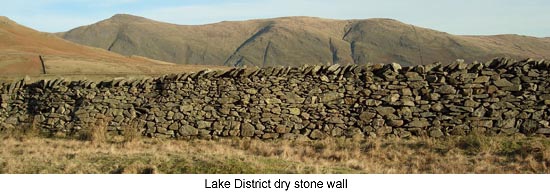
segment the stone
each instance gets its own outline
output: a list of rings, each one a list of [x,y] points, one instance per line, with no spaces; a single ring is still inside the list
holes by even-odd
[[[367,111],[362,112],[359,116],[359,119],[362,121],[366,123],[370,123],[375,116],[376,118],[376,113],[371,112]]]
[[[264,100],[266,104],[281,104],[282,102],[280,99],[276,98],[269,98]]]
[[[495,85],[501,88],[506,87],[510,87],[514,86],[514,84],[510,82],[506,79],[504,78],[502,78],[493,82],[494,84]]]
[[[425,79],[416,72],[406,72],[405,75],[409,81],[415,81],[422,80]]]
[[[266,133],[264,134],[263,134],[261,138],[264,139],[274,139],[279,137],[279,133]]]
[[[436,138],[443,137],[444,135],[442,131],[438,129],[434,129],[429,131],[429,136],[432,137]]]
[[[409,131],[401,130],[397,133],[398,135],[398,137],[402,138],[406,138],[412,136],[412,133]]]
[[[391,63],[390,66],[393,71],[396,72],[400,71],[402,68],[400,64],[396,63]]]
[[[198,135],[199,131],[198,129],[190,125],[185,125],[181,127],[179,131],[182,136],[193,136]]]
[[[401,95],[404,96],[411,96],[413,94],[410,88],[403,88],[401,91]]]
[[[404,118],[408,119],[412,118],[412,112],[411,108],[407,107],[404,107],[400,109],[398,113]]]
[[[301,96],[291,92],[287,93],[286,92],[285,99],[286,97],[286,102],[292,104],[303,104],[305,100],[306,99],[301,97]]]
[[[434,101],[438,101],[440,99],[441,95],[437,93],[430,93],[429,96],[430,96],[430,100]]]
[[[250,137],[254,136],[255,129],[254,125],[251,124],[247,122],[241,124],[241,136],[246,137]]]
[[[488,94],[492,94],[497,92],[498,91],[499,91],[498,87],[494,86],[495,85],[491,85],[487,87],[487,93],[487,94],[482,94],[479,95],[485,95],[487,96],[483,98],[486,98],[489,96],[487,95]]]
[[[484,107],[480,107],[476,109],[475,109],[472,114],[472,116],[477,117],[484,117],[487,111],[488,110]]]
[[[465,101],[464,104],[465,107],[474,107],[474,108],[479,106],[480,104],[480,103],[470,99],[469,99]]]
[[[248,94],[254,95],[258,93],[258,90],[253,88],[247,88],[249,89],[245,89],[245,92]]]
[[[389,102],[391,103],[396,102],[399,100],[400,96],[399,94],[391,94],[383,98],[384,101]]]
[[[384,107],[380,106],[375,109],[378,113],[379,114],[383,116],[387,116],[396,112],[395,108],[391,107]]]
[[[223,97],[221,98],[217,101],[221,104],[233,104],[238,101],[237,99],[229,97]]]
[[[281,114],[281,110],[282,111],[279,107],[275,107],[271,109],[271,112],[274,114],[278,114],[276,115]]]
[[[413,101],[409,99],[402,99],[401,101],[403,106],[405,106],[414,107],[415,105],[414,101]]]
[[[290,132],[291,129],[288,127],[284,125],[277,125],[275,128],[275,132],[283,134],[286,133]]]
[[[377,118],[373,120],[372,125],[372,126],[376,127],[380,127],[384,126],[385,122],[385,121],[386,120]]]
[[[211,127],[212,126],[212,122],[206,121],[197,121],[197,128],[200,129],[206,129]]]
[[[390,126],[394,127],[398,127],[403,126],[404,122],[403,120],[391,119],[392,120],[388,120],[386,123]]]
[[[414,120],[410,122],[405,126],[409,127],[416,128],[422,128],[427,127],[431,124],[426,120]]]
[[[343,94],[336,92],[329,92],[321,96],[320,102],[323,103],[335,102],[336,101],[343,98]]]
[[[368,99],[365,101],[365,105],[368,106],[378,106],[382,104],[382,101],[377,100],[373,99]]]
[[[327,120],[328,123],[335,124],[343,124],[344,122],[342,119],[342,118],[334,116],[333,117],[329,117]]]
[[[159,133],[165,134],[169,132],[168,131],[165,127],[157,127],[156,132]]]
[[[298,108],[290,108],[288,109],[290,114],[295,115],[300,115],[301,113],[300,109]]]
[[[538,127],[538,123],[534,120],[530,119],[525,119],[527,120],[524,120],[520,127],[520,131],[524,134],[526,134],[528,135],[533,133],[537,131]]]
[[[501,119],[503,120],[499,120],[496,122],[496,126],[500,128],[514,128],[516,123],[516,119]]]
[[[490,76],[480,76],[476,78],[473,82],[473,83],[478,84],[483,84],[489,82],[490,78]]]
[[[491,120],[474,120],[476,121],[472,121],[472,126],[476,127],[480,127],[491,128],[493,127],[493,121]]]
[[[325,138],[325,134],[322,132],[318,130],[313,130],[309,135],[310,138],[315,140],[318,139],[323,139]]]
[[[182,112],[191,112],[193,110],[193,106],[191,105],[183,105],[179,107],[179,110]]]
[[[212,128],[214,131],[218,131],[219,132],[223,131],[224,127],[225,126],[221,123],[223,122],[217,121],[213,123]]]
[[[179,124],[177,123],[173,123],[167,128],[170,130],[175,131],[179,129]]]
[[[550,94],[541,94],[540,96],[539,94],[539,99],[542,100],[547,101],[545,100],[550,100]]]
[[[436,103],[431,106],[431,110],[435,111],[436,112],[441,112],[444,108],[444,106],[440,103]]]
[[[444,86],[440,86],[438,90],[438,93],[445,94],[455,94],[456,92],[456,90],[453,86],[449,85],[442,85]]]
[[[550,128],[540,128],[535,132],[538,134],[550,135]]]
[[[383,136],[387,134],[392,133],[393,129],[390,127],[385,126],[384,127],[380,127],[376,128],[376,131],[375,129],[377,135]]]

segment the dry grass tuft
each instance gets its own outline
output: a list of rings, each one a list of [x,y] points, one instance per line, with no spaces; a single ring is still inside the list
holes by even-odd
[[[106,143],[107,141],[107,129],[108,123],[113,119],[108,117],[100,116],[94,123],[86,127],[80,131],[79,130],[79,134],[78,139],[81,140],[85,141],[89,141],[95,144],[99,144]]]
[[[129,122],[131,123],[127,125],[122,127],[123,133],[123,142],[126,144],[130,144],[142,138],[142,135],[139,128],[138,127],[138,123],[134,121],[133,122]]]

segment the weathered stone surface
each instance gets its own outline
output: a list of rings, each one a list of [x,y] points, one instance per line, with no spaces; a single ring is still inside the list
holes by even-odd
[[[499,120],[496,122],[496,126],[500,128],[514,128],[516,123],[516,120],[514,119],[502,119],[504,120]]]
[[[333,124],[342,124],[345,122],[341,119],[343,118],[337,117],[331,117],[327,119],[327,122]]]
[[[392,133],[392,129],[391,127],[383,126],[385,127],[380,127],[376,128],[376,134],[379,134],[377,135],[383,136],[387,134]]]
[[[246,137],[250,137],[254,136],[255,129],[254,125],[251,124],[247,122],[246,122],[242,124],[241,125],[241,136]]]
[[[406,125],[407,127],[422,128],[427,127],[431,124],[426,120],[414,120],[410,122]]]
[[[395,127],[399,127],[403,125],[404,123],[404,121],[403,120],[391,119],[392,120],[388,120],[386,123],[390,126]]]
[[[284,125],[277,125],[275,129],[275,132],[283,134],[285,133],[289,133],[291,129],[291,128],[288,127]]]
[[[321,103],[333,103],[338,100],[343,98],[343,95],[341,93],[335,92],[331,92],[324,94],[321,98]]]
[[[300,115],[301,111],[299,108],[290,108],[288,109],[290,114],[295,115]]]
[[[286,97],[286,102],[292,104],[300,104],[304,103],[305,99],[306,98],[301,97],[301,96],[291,92],[287,93],[286,92],[285,99]]]
[[[424,80],[422,79],[425,79],[416,72],[406,72],[405,75],[406,76],[408,80],[413,81]]]
[[[169,127],[168,129],[174,131],[179,129],[179,124],[177,123],[172,123]]]
[[[310,138],[315,140],[316,139],[323,139],[325,138],[325,134],[322,132],[318,130],[313,130],[309,135]]]
[[[274,139],[279,137],[279,133],[266,133],[262,135],[262,139]]]
[[[184,105],[181,105],[179,109],[180,109],[181,112],[191,112],[193,110],[193,106],[188,104]]]
[[[439,112],[443,110],[444,108],[444,106],[440,103],[436,103],[431,106],[431,110],[436,111],[434,112]]]
[[[490,78],[490,76],[480,76],[476,78],[473,82],[474,83],[482,84],[487,83],[489,82]]]
[[[429,131],[429,136],[432,137],[436,138],[443,137],[444,135],[442,131],[438,129],[434,129]]]
[[[438,92],[442,94],[454,94],[456,93],[456,89],[453,86],[449,85],[444,85],[440,87],[439,88]]]
[[[245,89],[245,91],[248,95],[249,94],[253,95],[258,93],[258,90],[254,88],[248,88],[250,89]]]
[[[539,134],[550,135],[550,128],[540,128],[535,132]]]
[[[205,121],[198,121],[197,124],[197,128],[200,129],[206,129],[211,127],[212,123],[213,122]]]
[[[396,112],[395,108],[391,107],[377,107],[376,109],[377,113],[383,116],[387,116]]]
[[[497,86],[502,88],[503,87],[511,87],[515,85],[507,80],[508,79],[503,78],[495,81],[494,80],[494,84]]]
[[[373,120],[372,119],[376,116],[376,113],[371,112],[367,111],[364,111],[364,112],[360,114],[359,119],[364,122],[369,123]]]
[[[197,135],[199,131],[198,130],[198,129],[192,126],[188,125],[185,125],[181,127],[179,131],[182,136],[192,136]]]

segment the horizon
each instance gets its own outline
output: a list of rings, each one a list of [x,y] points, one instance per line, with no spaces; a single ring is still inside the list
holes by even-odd
[[[341,20],[383,18],[394,19],[405,23],[458,35],[489,35],[514,34],[546,38],[550,37],[550,26],[539,25],[550,22],[550,13],[546,11],[550,6],[550,2],[539,0],[524,2],[512,0],[499,1],[493,0],[479,2],[475,1],[455,2],[450,1],[444,2],[432,0],[423,0],[415,2],[402,1],[384,2],[352,0],[334,2],[305,0],[299,1],[281,0],[283,1],[267,0],[254,1],[248,0],[227,1],[215,0],[200,1],[194,0],[181,2],[173,0],[158,2],[143,0],[125,0],[114,2],[103,0],[79,0],[75,3],[67,0],[46,0],[38,2],[27,3],[23,0],[16,2],[3,2],[0,12],[5,16],[22,25],[44,32],[65,32],[78,27],[92,24],[111,17],[117,14],[126,14],[138,16],[157,21],[182,25],[199,25],[215,23],[226,21],[237,21],[285,17],[302,16]]]

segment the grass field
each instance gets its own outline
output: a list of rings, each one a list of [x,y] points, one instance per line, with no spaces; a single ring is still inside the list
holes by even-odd
[[[361,140],[339,139],[327,139],[319,141],[291,141],[287,140],[265,141],[251,139],[193,140],[166,140],[135,137],[129,138],[125,137],[115,138],[109,140],[93,138],[88,140],[76,140],[49,138],[27,135],[7,135],[3,133],[0,139],[0,173],[550,173],[550,139],[542,137],[493,137],[477,136],[451,137],[443,139],[420,138],[402,139],[371,139]]]

